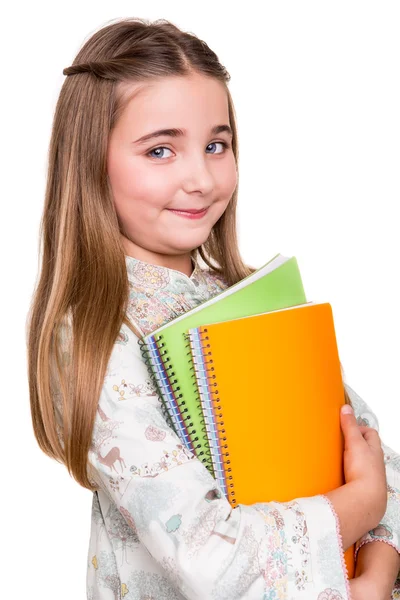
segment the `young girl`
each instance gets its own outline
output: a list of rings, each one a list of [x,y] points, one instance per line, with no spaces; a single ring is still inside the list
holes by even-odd
[[[376,416],[348,385],[344,387],[356,413],[340,415],[345,441],[344,465],[346,484],[326,494],[284,502],[267,502],[233,509],[208,471],[183,445],[163,417],[160,401],[141,355],[138,338],[234,284],[252,271],[240,258],[236,230],[238,144],[233,103],[227,86],[230,76],[206,43],[167,22],[124,19],[105,26],[86,42],[69,68],[57,103],[50,147],[48,178],[42,228],[43,240],[42,269],[30,316],[29,347],[29,379],[33,427],[41,450],[64,464],[77,482],[93,492],[92,522],[87,569],[87,598],[92,600],[279,599],[331,600],[400,597],[394,584],[400,565],[400,457],[380,443]],[[343,552],[357,541],[357,577],[348,582]],[[261,474],[268,478],[268,464]]]

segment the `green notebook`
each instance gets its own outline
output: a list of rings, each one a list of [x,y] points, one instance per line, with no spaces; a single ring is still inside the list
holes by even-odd
[[[192,361],[188,330],[202,325],[231,320],[306,303],[306,298],[296,258],[288,258],[278,254],[265,265],[239,282],[182,315],[170,321],[139,340],[142,354],[153,380],[157,386],[169,421],[182,441],[206,466],[213,473],[210,450]],[[235,369],[239,365],[232,365],[232,377]]]

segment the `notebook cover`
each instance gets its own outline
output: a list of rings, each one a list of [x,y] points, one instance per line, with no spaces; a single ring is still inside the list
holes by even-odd
[[[232,505],[274,501],[285,502],[293,499],[325,493],[344,484],[343,461],[344,446],[340,423],[340,406],[344,404],[344,390],[331,305],[327,304],[310,304],[221,323],[208,324],[189,331],[191,340],[200,340],[200,344],[193,343],[192,348],[201,397],[211,399],[219,446],[218,459],[221,463],[224,481],[219,480]],[[349,547],[345,555],[350,575],[354,568],[353,548]],[[212,433],[212,425],[207,418],[207,430]],[[208,383],[204,387],[204,373]]]
[[[182,442],[201,460],[213,474],[209,445],[205,430],[203,417],[192,363],[189,343],[186,336],[188,329],[207,323],[218,322],[303,303],[306,301],[297,261],[293,256],[268,274],[228,295],[223,292],[220,299],[212,303],[208,301],[180,318],[171,321],[161,329],[160,333],[154,332],[144,337],[141,345],[143,357],[151,369],[173,425]]]

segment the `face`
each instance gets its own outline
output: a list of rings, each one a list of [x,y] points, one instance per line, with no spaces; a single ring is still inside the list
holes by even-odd
[[[213,226],[224,212],[237,185],[237,171],[229,131],[212,131],[216,126],[229,125],[228,100],[223,85],[217,81],[197,74],[184,77],[168,77],[142,84],[119,84],[121,93],[128,94],[130,98],[110,135],[107,162],[108,175],[119,220],[126,254],[156,264],[166,264],[167,258],[189,257],[191,251],[206,241]],[[182,130],[183,134],[173,136],[166,133],[140,141],[139,139],[160,130],[174,128]],[[196,215],[181,211],[200,211],[204,211]]]

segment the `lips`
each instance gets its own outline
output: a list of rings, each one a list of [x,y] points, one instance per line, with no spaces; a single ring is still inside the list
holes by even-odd
[[[201,209],[182,209],[178,208],[170,209],[167,210],[171,210],[179,212],[185,212],[191,214],[196,214],[204,212],[208,207],[205,207]]]
[[[166,209],[171,213],[182,218],[193,220],[199,220],[203,218],[208,212],[208,207],[201,209]]]

